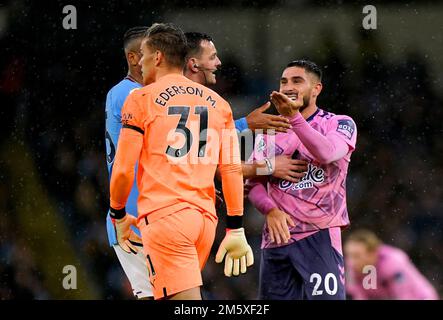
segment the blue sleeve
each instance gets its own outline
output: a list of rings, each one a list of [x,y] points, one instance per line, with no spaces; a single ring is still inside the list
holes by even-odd
[[[121,125],[119,113],[120,113],[119,109],[116,102],[116,98],[111,91],[107,94],[106,105],[106,118],[105,122],[106,132],[106,144],[107,162],[109,174],[109,179],[112,171],[112,166],[116,152]]]
[[[248,129],[248,125],[246,119],[246,117],[244,117],[237,120],[235,120],[235,126],[238,131],[241,132],[247,129]]]

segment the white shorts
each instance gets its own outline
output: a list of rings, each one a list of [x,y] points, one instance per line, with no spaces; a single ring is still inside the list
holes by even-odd
[[[113,247],[124,271],[131,285],[133,292],[134,296],[139,299],[149,297],[153,297],[152,288],[149,278],[146,258],[144,256],[143,250],[139,250],[137,254],[129,253],[125,252],[119,245],[114,245]]]

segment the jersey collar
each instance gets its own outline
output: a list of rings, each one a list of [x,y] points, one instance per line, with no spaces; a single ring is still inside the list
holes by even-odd
[[[317,107],[317,110],[310,116],[305,120],[308,122],[310,121],[313,120],[314,117],[319,113],[320,109],[320,108]]]

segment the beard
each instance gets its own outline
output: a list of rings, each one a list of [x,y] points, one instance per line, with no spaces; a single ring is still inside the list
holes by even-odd
[[[303,96],[303,104],[301,108],[300,107],[300,111],[303,111],[308,105],[309,107],[310,102],[311,92],[307,93],[309,94]]]
[[[205,79],[205,85],[215,85],[216,83],[216,78],[214,74],[210,71],[207,70],[203,71],[203,72]]]

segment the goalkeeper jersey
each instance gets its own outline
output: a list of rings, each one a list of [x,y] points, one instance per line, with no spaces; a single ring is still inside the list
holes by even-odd
[[[123,127],[114,168],[114,176],[111,182],[111,206],[116,209],[122,209],[126,204],[127,189],[124,181],[131,182],[132,177],[127,172],[130,152],[138,152],[135,156],[139,161],[139,167],[137,173],[137,185],[140,192],[138,203],[139,219],[149,215],[149,219],[157,219],[185,208],[195,208],[209,213],[216,217],[215,206],[214,174],[218,165],[220,170],[228,215],[243,215],[243,180],[237,134],[230,105],[212,90],[188,79],[180,74],[169,74],[162,77],[152,84],[131,93],[125,102],[122,113]],[[142,141],[141,151],[134,151]]]

